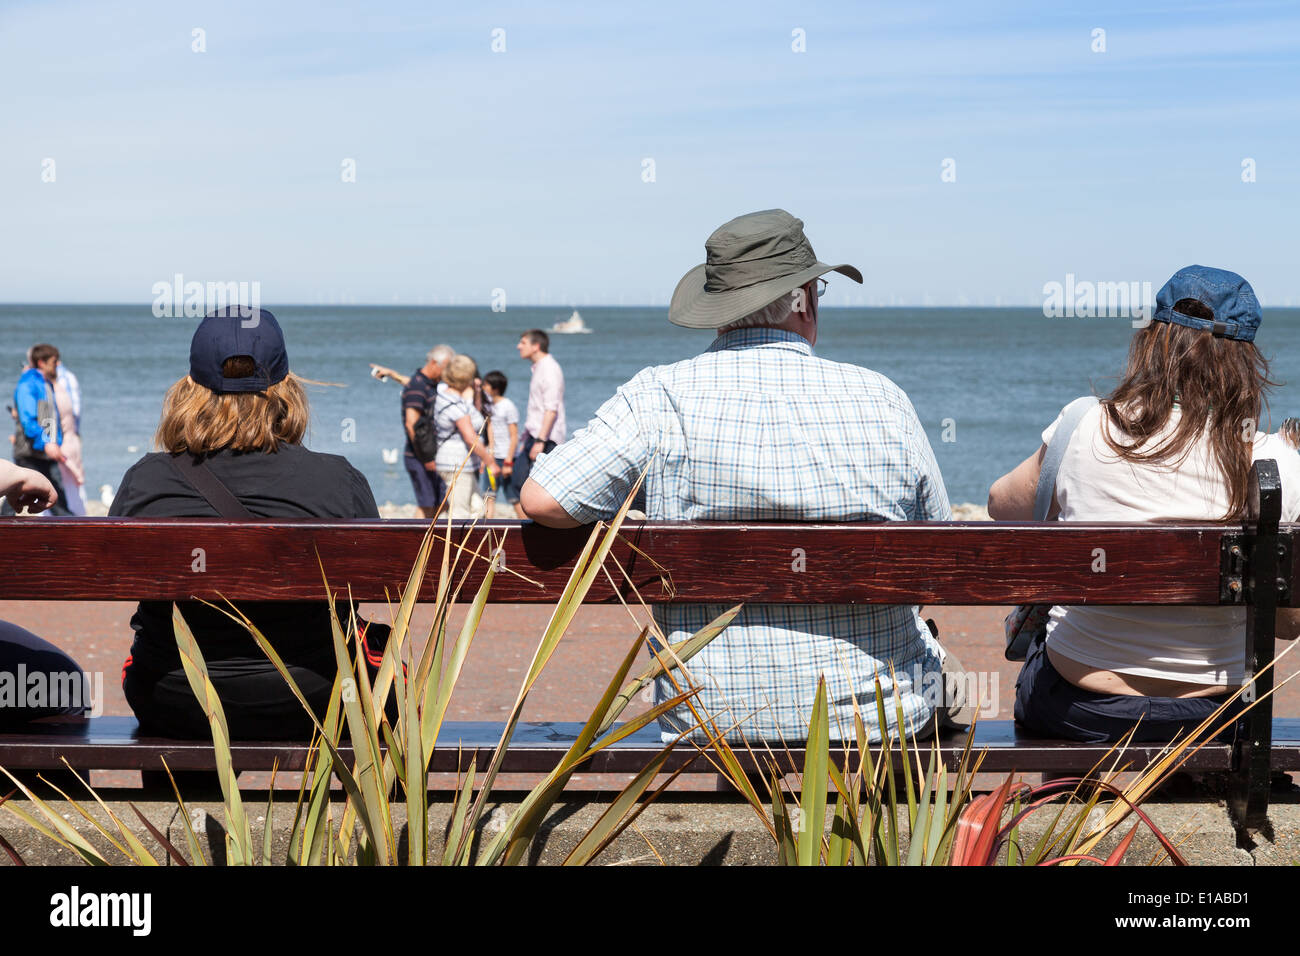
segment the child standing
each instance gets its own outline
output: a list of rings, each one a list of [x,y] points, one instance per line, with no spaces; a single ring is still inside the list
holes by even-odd
[[[485,518],[494,517],[495,497],[498,491],[505,495],[507,502],[512,506],[518,503],[518,492],[512,479],[513,465],[519,439],[519,413],[513,402],[504,396],[509,381],[501,371],[495,370],[483,376],[483,388],[485,395],[491,402],[491,410],[488,422],[488,444],[501,472],[497,490],[493,489],[486,470],[480,474],[480,491],[485,500]]]

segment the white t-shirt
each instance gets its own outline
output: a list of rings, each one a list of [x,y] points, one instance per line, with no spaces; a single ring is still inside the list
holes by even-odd
[[[1243,680],[1245,609],[1240,607],[1060,606],[1052,608],[1047,640],[1054,653],[1088,666],[1120,673],[1209,685],[1237,685]],[[1100,404],[1087,411],[1071,437],[1054,485],[1062,521],[1220,520],[1227,511],[1227,488],[1204,433],[1179,462],[1158,465],[1125,461],[1109,448],[1101,431],[1104,409]],[[1256,432],[1253,444],[1253,460],[1274,458],[1278,464],[1282,488],[1282,521],[1300,520],[1300,455],[1278,436]],[[1175,429],[1181,412],[1176,407],[1165,429],[1147,444],[1156,444]],[[1060,415],[1042,434],[1043,443],[1049,443],[1061,420]]]
[[[456,471],[465,460],[469,450],[456,424],[461,419],[471,414],[472,407],[443,383],[438,383],[436,392],[434,420],[438,443],[435,459],[436,469],[444,471]],[[473,462],[466,465],[466,473],[472,472]]]
[[[519,425],[519,415],[515,404],[508,398],[500,396],[492,403],[491,420],[491,427],[494,457],[498,459],[506,459],[510,444],[509,425]]]

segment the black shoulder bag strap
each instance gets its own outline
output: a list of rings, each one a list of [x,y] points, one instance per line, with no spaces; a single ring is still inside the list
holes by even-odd
[[[255,518],[207,466],[188,453],[169,456],[170,462],[184,480],[189,484],[216,510],[221,517],[229,519],[251,519]]]

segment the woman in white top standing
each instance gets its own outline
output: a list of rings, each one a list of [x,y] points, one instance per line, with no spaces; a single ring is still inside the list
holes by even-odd
[[[489,451],[485,448],[476,431],[475,409],[463,396],[466,390],[472,388],[477,369],[473,360],[467,355],[457,355],[447,363],[437,390],[434,419],[438,444],[435,459],[436,470],[448,488],[447,500],[452,520],[472,518],[471,501],[476,482],[477,472],[470,455],[476,455],[499,481],[500,472]],[[482,418],[479,414],[477,423],[481,428]]]
[[[1258,431],[1262,400],[1269,387],[1268,364],[1253,342],[1262,314],[1252,289],[1241,276],[1222,270],[1192,265],[1176,273],[1158,293],[1152,321],[1134,336],[1125,373],[1116,390],[1085,414],[1070,438],[1056,478],[1051,516],[1073,521],[1241,520],[1246,511],[1250,468],[1256,459],[1277,459],[1281,476],[1284,522],[1300,519],[1300,458],[1277,437]],[[1244,681],[1244,609],[1235,607],[1053,606],[1045,634],[1031,645],[1017,683],[1015,718],[1028,729],[1042,734],[1092,742],[1116,741],[1137,724],[1134,740],[1167,740],[1189,731],[1212,713]],[[1039,450],[991,486],[988,511],[995,520],[1032,519],[1036,485],[1046,448],[1060,422],[1059,418],[1043,432]],[[1300,613],[1282,609],[1278,619],[1278,639],[1300,637]]]

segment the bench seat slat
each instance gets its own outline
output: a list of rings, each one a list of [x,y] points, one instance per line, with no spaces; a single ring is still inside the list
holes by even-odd
[[[211,743],[136,736],[136,720],[128,717],[101,717],[33,725],[27,733],[0,736],[0,764],[13,770],[60,768],[62,755],[76,769],[123,770],[160,769],[163,757],[173,770],[202,770],[214,767]],[[1037,739],[1021,735],[1010,721],[989,721],[977,727],[973,751],[987,750],[982,769],[989,772],[1030,771],[1087,771],[1110,751],[1109,746]],[[581,723],[523,723],[517,730],[502,771],[535,773],[551,771],[581,728]],[[503,725],[489,722],[450,722],[444,725],[430,768],[435,772],[456,772],[461,752],[476,752],[482,769],[498,741]],[[658,730],[647,727],[601,752],[583,772],[630,773],[640,770],[660,748]],[[281,742],[236,742],[231,749],[237,769],[264,772],[277,764],[284,771],[303,769],[306,750],[301,744]],[[1300,769],[1300,720],[1278,720],[1274,732],[1274,767],[1281,770]],[[1186,765],[1188,770],[1223,771],[1230,769],[1230,747],[1224,743],[1204,746]],[[1131,746],[1124,763],[1140,768],[1155,758],[1162,747],[1144,744]],[[942,752],[951,765],[956,765],[966,738],[962,734],[941,737]],[[689,761],[695,750],[680,744],[667,765],[670,771]],[[702,757],[692,762],[688,772],[713,772],[707,760]],[[791,749],[788,758],[795,769],[803,766],[803,750]],[[762,767],[741,750],[742,762],[749,771]]]

